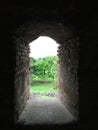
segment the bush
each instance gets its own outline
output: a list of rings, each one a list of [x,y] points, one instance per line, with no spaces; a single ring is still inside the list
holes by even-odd
[[[57,76],[57,63],[58,57],[56,56],[49,56],[51,57],[47,57],[38,59],[31,58],[30,61],[30,72],[31,80],[37,79],[46,80],[54,80]]]

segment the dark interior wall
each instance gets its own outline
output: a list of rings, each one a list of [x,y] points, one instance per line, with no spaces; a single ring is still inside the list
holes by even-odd
[[[98,61],[96,59],[98,56],[98,49],[97,51],[98,45],[98,15],[96,15],[91,19],[90,19],[88,23],[82,29],[82,30],[80,38],[80,50],[81,48],[80,57],[80,68],[82,69],[79,69],[80,81],[80,98],[82,94],[82,102],[80,104],[80,110],[84,112],[86,114],[81,114],[81,120],[82,118],[84,125],[82,126],[88,127],[91,122],[92,125],[90,126],[94,127],[98,125],[96,123],[97,117],[93,115],[96,115],[98,108],[96,104],[97,100],[97,94],[96,96],[97,89],[98,69],[97,70],[98,65]],[[81,106],[83,106],[82,108],[81,110]]]
[[[9,23],[7,21],[6,17],[7,17],[5,13],[1,13],[1,9],[0,11],[0,16],[2,17],[0,22],[0,26],[1,30],[0,29],[1,38],[2,48],[0,48],[0,60],[1,58],[0,67],[0,74],[1,72],[0,79],[1,84],[0,91],[0,98],[1,102],[0,107],[0,115],[1,119],[0,121],[2,122],[0,128],[0,129],[4,129],[1,127],[6,127],[8,128],[14,120],[13,121],[13,117],[14,107],[13,109],[14,103],[14,86],[13,88],[14,84],[14,71],[15,59],[15,55],[14,48],[11,38],[11,34],[10,36],[8,29],[9,31]],[[5,124],[6,121],[6,126]]]
[[[45,8],[49,9],[50,8],[51,9],[46,12],[51,15],[48,15],[47,17],[46,13],[43,14],[43,18],[48,21],[50,18],[50,20],[54,19],[57,21],[61,21],[65,23],[66,23],[66,18],[68,23],[68,21],[74,25],[79,27],[80,37],[79,44],[80,52],[79,69],[78,73],[79,77],[79,81],[80,101],[80,127],[96,129],[97,123],[97,118],[96,113],[98,109],[96,104],[97,100],[97,92],[96,94],[97,86],[97,72],[98,74],[97,68],[98,64],[97,60],[98,54],[97,48],[98,44],[98,16],[96,10],[96,3],[94,4],[89,1],[89,4],[81,4],[82,9],[79,6],[79,1],[77,5],[73,0],[67,2],[67,4],[62,3],[62,1],[59,1],[58,6],[55,6],[55,10],[57,7],[57,14],[56,11],[52,11],[54,10],[54,6],[47,8],[47,5]],[[39,19],[40,15],[39,14],[41,13],[34,13],[35,11],[34,12],[35,5],[32,7],[34,7],[32,12],[31,15],[26,14],[26,9],[23,9],[22,6],[23,2],[21,5],[19,10],[18,6],[17,6],[15,11],[15,3],[11,8],[11,4],[8,9],[8,5],[7,2],[5,6],[1,5],[0,12],[0,27],[1,37],[0,41],[2,45],[0,53],[0,78],[1,82],[0,89],[0,100],[1,98],[0,115],[1,119],[0,129],[9,128],[11,129],[13,125],[14,100],[14,92],[14,77],[15,69],[14,71],[15,62],[15,58],[14,60],[15,54],[14,45],[11,38],[12,36],[11,32],[14,30],[19,27],[29,19],[37,19],[42,22],[42,19]],[[37,8],[40,10],[42,11],[42,8]],[[31,17],[33,12],[33,15],[35,17]],[[80,128],[74,127],[78,130]],[[43,6],[39,4],[39,6],[41,6],[42,7]],[[31,9],[31,5],[30,5],[30,11]],[[73,130],[73,124],[71,127],[72,127]],[[64,126],[65,130],[66,126]],[[27,6],[26,3],[25,6]],[[78,11],[81,10],[81,12]],[[66,10],[65,8],[66,5]],[[69,9],[70,11],[67,10]],[[3,51],[6,50],[5,52]],[[44,8],[44,4],[43,7]]]

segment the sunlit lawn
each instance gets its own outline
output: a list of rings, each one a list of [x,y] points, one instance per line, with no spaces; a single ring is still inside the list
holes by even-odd
[[[33,85],[30,87],[30,91],[33,92],[37,93],[40,92],[38,93],[50,92],[50,91],[53,92],[57,93],[57,89],[54,89],[51,83],[49,84],[41,84]]]

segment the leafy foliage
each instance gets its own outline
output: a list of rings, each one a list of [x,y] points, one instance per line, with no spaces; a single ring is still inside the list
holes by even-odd
[[[40,92],[41,93],[48,92],[53,91],[51,92],[57,93],[57,90],[55,89],[53,89],[52,84],[38,84],[31,86],[30,91],[32,92],[36,92],[36,93]]]
[[[57,63],[58,57],[56,56],[51,56],[49,57],[36,59],[32,58],[30,58],[30,70],[31,80],[49,80],[53,81],[57,79]]]
[[[34,89],[34,81],[51,81],[51,87],[49,86],[50,89],[52,86],[52,90],[55,91],[56,91],[57,87],[57,63],[58,57],[56,56],[51,56],[49,57],[41,58],[37,59],[34,59],[32,56],[30,59],[30,72],[31,82],[31,86],[32,84]],[[43,88],[41,85],[41,89]],[[39,89],[41,91],[39,88],[40,87],[36,88]],[[46,87],[46,84],[45,85]]]

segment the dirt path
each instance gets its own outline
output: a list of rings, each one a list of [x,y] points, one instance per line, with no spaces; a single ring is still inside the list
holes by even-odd
[[[41,124],[65,124],[70,122],[73,121],[74,118],[73,117],[69,111],[63,106],[57,98],[49,99],[43,99],[36,97],[36,98],[28,100],[28,103],[25,109],[22,113],[19,120],[19,123],[24,123],[24,125],[28,125]]]

